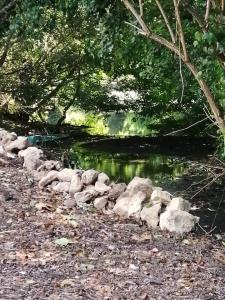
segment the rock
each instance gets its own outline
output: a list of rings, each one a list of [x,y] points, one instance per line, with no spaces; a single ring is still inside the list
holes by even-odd
[[[144,192],[140,191],[134,193],[133,191],[126,191],[118,198],[116,203],[113,209],[114,212],[120,216],[126,218],[132,217],[139,218],[142,207],[142,203],[145,201],[147,196]]]
[[[19,154],[18,152],[19,157],[23,157],[24,159],[23,167],[27,169],[28,171],[32,171],[37,169],[42,163],[41,158],[43,158],[43,154],[44,155],[42,150],[37,148],[38,147],[28,147],[27,149],[19,151]]]
[[[70,188],[69,192],[71,196],[72,197],[73,197],[75,193],[80,192],[82,191],[83,187],[83,182],[81,180],[81,175],[79,173],[75,173],[77,174],[74,174],[71,180]]]
[[[159,216],[161,209],[161,203],[157,204],[156,204],[150,207],[144,207],[141,212],[140,214],[141,220],[146,221],[148,226],[154,229],[157,228],[157,227],[159,223]]]
[[[58,172],[58,180],[64,182],[64,181],[68,182],[71,182],[73,175],[76,174],[77,171],[72,169],[66,168]]]
[[[103,183],[107,185],[109,185],[110,181],[110,179],[107,174],[106,174],[102,172],[98,174],[97,181]]]
[[[153,191],[153,188],[152,181],[149,179],[148,178],[134,177],[130,183],[128,184],[127,189],[129,191],[137,192],[140,191],[144,192],[148,197],[150,197]]]
[[[42,188],[46,186],[52,182],[53,181],[58,179],[58,173],[60,172],[53,170],[49,172],[48,173],[48,174],[42,178],[39,182],[39,188]]]
[[[102,183],[98,181],[96,181],[95,186],[95,190],[101,195],[102,195],[110,191],[111,189],[111,187],[106,185],[107,184]]]
[[[107,203],[107,198],[108,200],[107,196],[103,196],[101,197],[97,197],[94,201],[94,207],[98,210],[100,210],[104,208],[105,207]]]
[[[27,138],[28,137],[18,136],[17,139],[14,140],[10,142],[5,145],[5,150],[8,152],[12,152],[16,150],[21,150],[25,149],[29,147],[29,142]]]
[[[71,199],[66,199],[64,202],[64,206],[69,209],[75,207],[76,205],[76,201],[77,200],[73,199],[69,198]]]
[[[121,194],[126,190],[126,185],[125,183],[121,183],[117,184],[113,183],[111,185],[111,190],[109,191],[108,196],[109,200],[114,200],[118,199]]]
[[[39,171],[49,171],[54,170],[59,171],[61,169],[62,165],[59,161],[51,160],[46,160],[48,161],[44,161],[41,166],[36,170]]]
[[[159,223],[161,230],[167,230],[170,232],[174,232],[180,234],[188,233],[189,232],[194,228],[195,224],[199,222],[199,217],[194,216],[185,211],[179,210],[168,210],[166,211],[160,215],[160,223]]]
[[[174,197],[168,205],[166,209],[167,211],[170,210],[180,210],[189,212],[191,206],[189,202],[190,201],[185,200],[181,197],[176,197],[175,199]]]
[[[2,145],[6,145],[8,143],[17,139],[17,137],[16,133],[9,133],[9,132],[5,130],[1,130],[0,133],[0,144]]]
[[[79,192],[74,194],[74,198],[76,203],[78,206],[82,206],[82,204],[92,200],[98,195],[96,192],[97,191],[85,190],[81,192]]]
[[[154,191],[152,193],[150,203],[151,201],[152,205],[154,205],[160,203],[166,205],[171,201],[171,197],[169,192],[160,190],[158,189],[154,189]]]
[[[96,171],[91,169],[92,170],[89,170],[85,171],[82,175],[82,181],[85,185],[89,185],[95,183],[96,179],[97,180],[99,172]]]
[[[63,193],[64,192],[69,193],[70,186],[70,182],[60,182],[55,186],[54,185],[53,190],[59,192]]]

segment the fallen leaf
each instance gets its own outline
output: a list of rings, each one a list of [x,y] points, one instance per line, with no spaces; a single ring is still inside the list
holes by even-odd
[[[66,246],[72,242],[68,239],[66,238],[60,238],[58,239],[57,239],[53,242],[56,244],[60,246]]]

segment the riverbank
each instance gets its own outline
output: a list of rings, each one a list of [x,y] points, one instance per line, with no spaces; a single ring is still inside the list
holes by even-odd
[[[200,234],[190,234],[182,238],[176,238],[170,234],[166,234],[158,231],[152,232],[145,226],[130,220],[122,221],[116,216],[110,216],[94,211],[82,210],[75,208],[71,210],[63,210],[59,208],[63,202],[63,197],[59,194],[48,191],[40,191],[29,179],[28,175],[21,166],[19,162],[0,167],[0,184],[8,185],[12,192],[7,199],[2,199],[0,203],[1,223],[0,236],[1,240],[0,299],[119,299],[225,299],[225,248],[224,243],[225,237],[222,232],[219,236]]]

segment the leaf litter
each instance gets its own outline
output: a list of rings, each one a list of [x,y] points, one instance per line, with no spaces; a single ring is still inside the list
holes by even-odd
[[[10,184],[10,188],[14,187],[17,192],[17,196],[9,201],[0,198],[0,299],[50,299],[72,299],[145,299],[225,299],[225,236],[221,233],[221,240],[209,235],[190,234],[184,237],[176,237],[170,234],[155,231],[151,232],[147,227],[130,220],[121,220],[111,215],[105,215],[98,212],[79,209],[69,210],[59,209],[63,201],[60,195],[38,190],[35,186],[30,186],[26,179],[26,175],[19,165],[9,165],[1,166],[0,184]]]

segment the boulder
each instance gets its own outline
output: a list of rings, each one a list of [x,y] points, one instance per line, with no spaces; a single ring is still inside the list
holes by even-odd
[[[64,193],[62,192],[69,193],[70,186],[70,182],[60,182],[52,188],[54,189],[53,190],[57,192]]]
[[[79,192],[74,194],[74,198],[76,203],[78,206],[82,206],[82,204],[83,204],[94,199],[94,198],[98,196],[97,192],[94,190],[85,190],[81,192]]]
[[[67,182],[71,182],[73,175],[77,173],[77,171],[72,169],[66,168],[58,172],[58,180],[62,182],[66,181]]]
[[[165,205],[169,205],[167,204],[170,203],[171,199],[171,196],[169,192],[160,190],[158,189],[154,189],[154,191],[152,193],[150,203],[151,201],[152,205],[154,205],[160,203]]]
[[[118,198],[116,203],[113,209],[113,211],[121,217],[127,218],[132,217],[139,218],[142,207],[142,203],[146,200],[147,195],[143,191],[139,191],[134,193],[133,191],[126,191]]]
[[[96,179],[97,180],[99,172],[96,171],[92,169],[85,171],[82,175],[82,182],[86,185],[90,185],[94,183],[95,183]]]
[[[49,172],[48,173],[48,174],[42,178],[39,182],[39,188],[42,188],[46,186],[55,180],[59,179],[58,178],[58,173],[60,172],[53,170]]]
[[[110,188],[108,195],[109,200],[114,200],[118,199],[121,194],[126,190],[126,184],[124,183],[119,183],[117,184],[113,183],[109,186],[111,186],[111,190]]]
[[[101,197],[97,197],[94,201],[94,206],[97,210],[101,210],[102,209],[106,206],[108,198],[106,197],[108,196],[103,196]]]
[[[107,185],[109,185],[110,181],[110,179],[107,174],[106,174],[102,172],[98,174],[97,181],[103,183]]]
[[[185,211],[179,210],[166,210],[165,212],[160,215],[160,223],[159,223],[161,230],[167,230],[170,232],[179,233],[177,234],[182,234],[190,232],[195,226],[195,224],[199,222],[199,217],[194,216],[191,214]]]
[[[191,206],[189,202],[190,201],[185,200],[181,197],[176,197],[175,199],[174,197],[168,205],[166,209],[167,210],[180,210],[189,212]]]
[[[42,150],[37,148],[38,147],[28,147],[27,149],[19,151],[18,155],[20,156],[18,157],[23,157],[24,159],[23,167],[27,169],[29,171],[37,170],[37,169],[42,163],[41,157],[42,159],[44,155],[44,154]]]
[[[106,185],[107,184],[102,183],[98,181],[96,181],[95,186],[95,190],[101,195],[103,195],[111,190],[111,187]]]
[[[83,184],[81,180],[81,175],[79,173],[75,173],[77,174],[74,174],[71,180],[69,192],[71,196],[72,197],[73,197],[75,193],[80,192],[81,192],[83,188]]]
[[[159,223],[159,215],[161,211],[161,203],[159,203],[149,207],[144,207],[141,212],[140,214],[141,220],[146,221],[148,226],[153,229],[157,228],[157,227]]]
[[[61,162],[53,160],[46,160],[48,161],[44,161],[41,166],[36,170],[39,171],[48,171],[55,170],[59,171],[60,170],[62,166]]]
[[[17,139],[13,140],[14,141],[8,142],[5,146],[5,150],[8,152],[12,152],[16,150],[18,151],[19,150],[23,150],[29,147],[29,142],[27,138],[28,137],[18,136]]]
[[[130,183],[128,184],[127,189],[128,191],[137,192],[141,191],[147,195],[149,197],[150,197],[153,191],[153,188],[152,181],[149,179],[148,178],[134,177]]]
[[[16,133],[12,132],[14,133],[11,133],[5,130],[1,130],[0,133],[0,144],[2,145],[6,145],[8,143],[17,139],[17,137]]]

